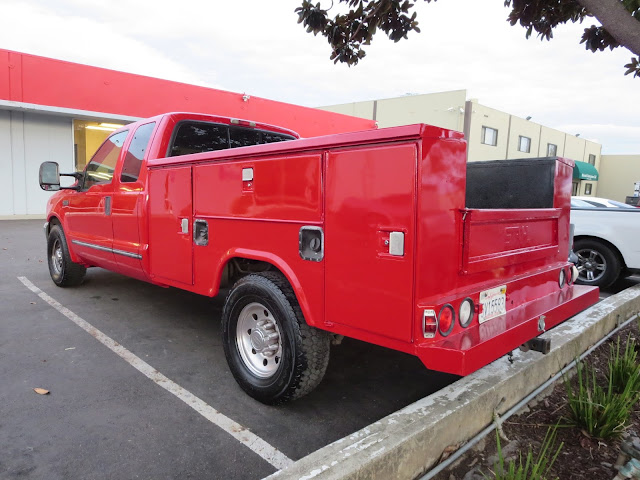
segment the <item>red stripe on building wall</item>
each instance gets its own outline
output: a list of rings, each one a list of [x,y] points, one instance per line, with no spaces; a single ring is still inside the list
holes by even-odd
[[[246,102],[241,94],[79,64],[0,49],[0,99],[33,104],[138,117],[148,117],[171,111],[200,112],[253,120],[282,126],[296,131],[304,137],[363,130],[376,128],[373,121],[251,96]]]

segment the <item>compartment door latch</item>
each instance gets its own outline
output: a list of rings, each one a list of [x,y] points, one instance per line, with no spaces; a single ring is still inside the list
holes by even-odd
[[[389,254],[395,256],[404,256],[404,232],[389,232]]]

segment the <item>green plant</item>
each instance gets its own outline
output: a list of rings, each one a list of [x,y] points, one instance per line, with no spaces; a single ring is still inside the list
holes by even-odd
[[[620,337],[618,337],[616,344],[611,346],[609,365],[609,375],[615,392],[620,394],[625,391],[629,382],[631,390],[636,392],[640,390],[640,366],[637,362],[636,342],[629,333],[627,338],[626,345],[623,353],[621,355],[620,346]]]
[[[504,457],[501,447],[499,432],[496,429],[498,459],[494,465],[493,478],[483,474],[486,479],[494,478],[496,480],[548,480],[551,469],[565,443],[561,443],[556,449],[555,446],[557,425],[549,428],[546,433],[536,459],[534,456],[532,447],[529,445],[526,457],[523,459],[522,452],[520,452],[518,459],[512,459],[507,462]]]
[[[615,437],[621,434],[624,430],[632,409],[639,397],[638,391],[633,389],[632,382],[628,382],[625,387],[620,393],[616,393],[613,386],[613,375],[609,373],[607,389],[603,388],[596,382],[596,369],[578,361],[575,385],[565,376],[565,384],[572,423],[582,428],[592,436],[605,439]]]

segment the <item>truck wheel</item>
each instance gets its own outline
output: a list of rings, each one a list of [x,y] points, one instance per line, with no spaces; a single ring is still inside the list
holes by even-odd
[[[279,404],[302,397],[314,389],[324,376],[329,360],[330,337],[327,332],[307,326],[291,286],[282,274],[274,272],[264,272],[243,277],[234,285],[225,302],[222,318],[222,337],[225,355],[231,371],[241,388],[255,399],[267,404]]]
[[[84,278],[87,269],[82,265],[75,263],[71,260],[65,236],[60,225],[54,225],[50,230],[47,241],[47,250],[48,264],[51,278],[57,286],[63,287],[80,285]]]
[[[578,257],[578,263],[577,267],[579,272],[577,283],[602,287],[607,287],[613,283],[619,276],[622,267],[621,262],[617,254],[609,247],[600,241],[588,239],[581,239],[574,242],[574,251]]]

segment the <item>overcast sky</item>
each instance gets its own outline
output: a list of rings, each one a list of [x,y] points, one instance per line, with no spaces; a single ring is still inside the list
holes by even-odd
[[[395,44],[380,34],[367,49],[367,56],[356,68],[333,64],[326,39],[305,33],[293,11],[302,0],[146,0],[0,0],[3,25],[0,34],[0,48],[227,90],[312,107],[466,88],[468,98],[476,98],[484,105],[532,120],[603,144],[603,154],[640,154],[640,79],[622,75],[632,53],[623,49],[593,54],[578,43],[583,29],[594,21],[558,28],[551,42],[525,38],[524,28],[509,26],[503,0],[442,0],[429,4],[417,0],[421,33],[410,32],[409,39]],[[322,0],[328,8],[332,0]]]

